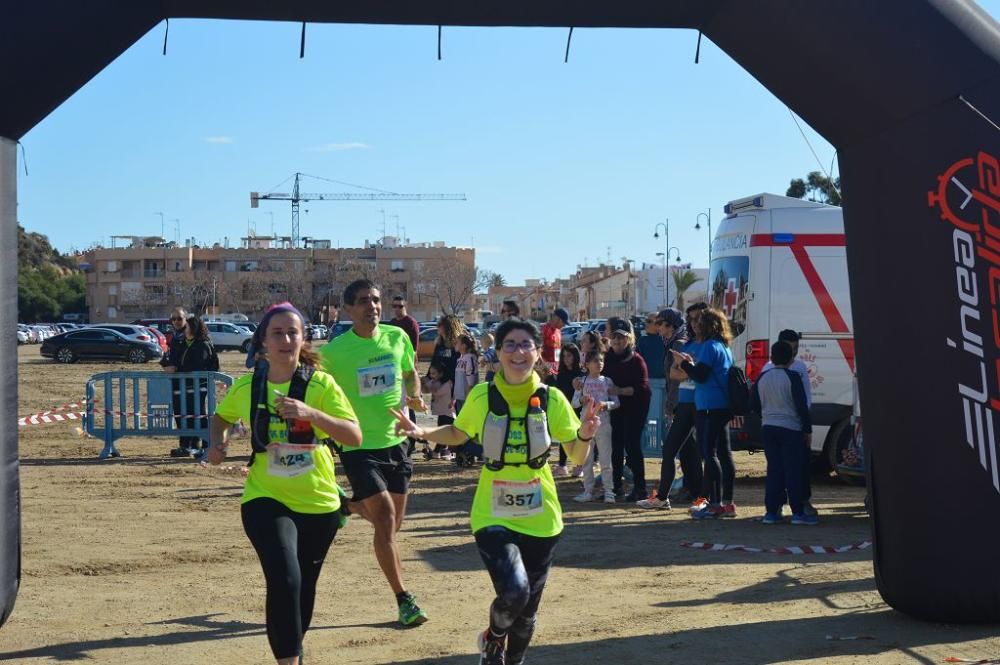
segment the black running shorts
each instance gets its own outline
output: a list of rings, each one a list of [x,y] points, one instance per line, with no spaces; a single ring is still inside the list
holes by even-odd
[[[412,464],[407,452],[407,441],[382,449],[370,450],[350,450],[345,448],[340,452],[341,464],[353,490],[352,501],[360,501],[384,491],[396,494],[406,494],[412,473]]]

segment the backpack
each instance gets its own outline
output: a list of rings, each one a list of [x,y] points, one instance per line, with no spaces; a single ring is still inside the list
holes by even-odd
[[[743,370],[734,363],[727,372],[727,383],[730,405],[732,411],[734,416],[745,416],[749,415],[750,409],[750,386]]]

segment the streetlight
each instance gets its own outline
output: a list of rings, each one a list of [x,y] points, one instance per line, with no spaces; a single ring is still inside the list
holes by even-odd
[[[696,224],[694,228],[697,230],[701,230],[700,219],[702,217],[706,217],[708,230],[708,248],[709,270],[711,268],[712,243],[713,239],[711,229],[711,209],[709,208],[707,213],[699,213],[696,217]]]
[[[667,283],[666,265],[669,261],[670,252],[675,251],[677,252],[676,261],[678,263],[682,262],[681,261],[680,251],[678,247],[674,246],[669,248],[667,253],[663,256],[664,264],[664,268],[665,272],[664,275],[665,283]],[[672,302],[668,299],[668,300],[664,306],[668,307],[672,306]],[[666,288],[668,289],[667,294],[669,297],[669,286]],[[660,253],[656,253],[659,255]]]
[[[666,254],[663,252],[657,252],[656,256],[660,257],[661,263],[662,273],[661,296],[661,301],[664,307],[668,305],[666,298],[667,279]]]
[[[659,238],[659,234],[658,230],[661,225],[664,229],[665,249],[665,262],[669,263],[670,244],[669,241],[669,218],[665,218],[664,222],[657,223],[654,228],[654,238]],[[666,292],[666,300],[669,305],[669,285],[666,281],[666,273],[664,277]]]

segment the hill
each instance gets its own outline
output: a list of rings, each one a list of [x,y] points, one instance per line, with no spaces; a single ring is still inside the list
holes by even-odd
[[[27,232],[18,224],[18,320],[24,322],[32,321],[47,322],[59,320],[65,312],[86,312],[85,285],[85,276],[71,257],[61,254],[52,247],[47,237],[39,233]]]

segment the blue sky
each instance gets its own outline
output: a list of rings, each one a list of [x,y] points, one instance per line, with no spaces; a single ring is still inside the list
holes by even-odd
[[[566,277],[579,265],[628,258],[657,264],[665,243],[652,237],[657,223],[669,219],[671,245],[699,268],[707,263],[708,233],[693,229],[698,213],[709,211],[716,222],[726,201],[759,192],[783,193],[790,179],[821,168],[785,106],[705,38],[699,65],[694,65],[695,31],[575,29],[569,63],[563,63],[567,30],[444,28],[443,61],[436,61],[436,27],[308,25],[305,60],[298,59],[299,25],[279,23],[172,20],[166,57],[162,56],[163,25],[159,25],[24,137],[29,176],[19,169],[19,220],[28,230],[43,233],[62,251],[108,242],[111,234],[159,235],[163,211],[166,235],[210,245],[228,236],[234,246],[252,223],[260,233],[290,234],[290,204],[270,201],[251,211],[249,191],[269,191],[296,171],[393,192],[466,193],[468,202],[315,202],[302,205],[301,235],[332,239],[335,246],[358,246],[379,236],[384,217],[391,236],[399,223],[411,240],[476,246],[479,266],[500,273],[512,284],[533,277]],[[835,150],[799,119],[823,166],[829,170]],[[307,179],[305,192],[363,191],[328,182]],[[981,3],[995,17],[1000,16],[1000,0]]]

